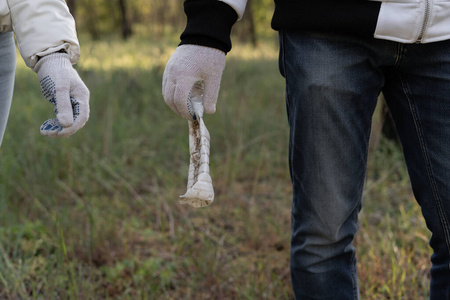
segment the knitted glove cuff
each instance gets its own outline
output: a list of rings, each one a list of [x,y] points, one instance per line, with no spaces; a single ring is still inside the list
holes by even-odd
[[[72,68],[72,63],[71,65],[69,54],[65,53],[57,52],[50,54],[40,58],[33,69],[37,74],[44,64],[45,64],[47,68]]]
[[[187,24],[185,29],[181,36],[181,41],[180,45],[189,44],[204,46],[218,49],[226,53],[230,51],[232,46],[230,36],[232,28],[238,18],[236,11],[228,5],[223,2],[215,0],[187,0],[184,4],[184,9],[187,16]]]

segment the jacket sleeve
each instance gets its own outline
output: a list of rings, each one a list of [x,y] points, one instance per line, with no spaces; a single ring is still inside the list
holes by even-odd
[[[12,26],[15,33],[19,50],[27,66],[33,68],[39,58],[48,54],[64,49],[69,55],[72,65],[78,61],[80,54],[80,49],[76,31],[75,22],[64,0],[7,0],[10,9]]]
[[[238,15],[238,19],[240,20],[243,16],[247,2],[249,0],[217,0],[227,4],[235,10]]]
[[[241,18],[244,12],[247,0],[186,0],[184,4],[184,9],[187,16],[187,24],[185,29],[181,36],[181,41],[180,45],[187,44],[191,44],[205,46],[215,48],[223,51],[226,53],[231,50],[231,37],[230,39],[231,30],[236,21]]]

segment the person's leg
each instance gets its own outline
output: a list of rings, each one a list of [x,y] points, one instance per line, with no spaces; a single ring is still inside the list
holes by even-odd
[[[427,226],[432,233],[430,244],[434,252],[431,258],[432,263],[430,296],[432,300],[450,299],[450,41],[418,45],[404,45],[401,49],[401,58],[397,67],[386,70],[386,86],[383,91],[393,116],[401,139],[414,194],[421,207]]]
[[[9,114],[13,94],[14,82],[14,77],[16,65],[16,52],[14,40],[12,32],[5,32],[0,34],[0,145],[1,145]]]
[[[293,198],[291,228],[291,255],[290,262],[292,283],[296,299],[359,299],[359,293],[355,253],[352,243],[358,227],[358,214],[361,208],[362,193],[365,179],[368,147],[372,115],[377,102],[377,97],[384,82],[383,74],[378,66],[382,64],[394,64],[397,44],[380,42],[371,39],[365,42],[357,38],[309,33],[289,32],[280,32],[280,71],[286,79],[286,98],[288,117],[290,127],[289,156],[290,169],[293,186]],[[382,62],[383,51],[395,53]]]

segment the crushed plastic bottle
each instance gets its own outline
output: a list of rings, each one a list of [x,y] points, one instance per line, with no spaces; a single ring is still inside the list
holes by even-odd
[[[211,205],[214,200],[214,191],[210,174],[209,166],[210,144],[210,135],[203,120],[203,93],[204,87],[203,82],[199,81],[193,85],[187,101],[188,108],[193,117],[193,121],[188,121],[189,129],[189,138],[190,160],[187,188],[186,194],[180,196],[179,200],[181,204],[187,204],[197,208]]]

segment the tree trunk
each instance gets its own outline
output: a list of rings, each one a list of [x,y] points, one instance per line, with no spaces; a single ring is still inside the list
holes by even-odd
[[[70,12],[74,18],[75,20],[76,14],[76,8],[75,6],[76,0],[67,0],[67,4],[70,11]]]
[[[249,19],[249,31],[252,44],[255,48],[257,45],[256,26],[255,23],[254,16],[252,8],[252,4],[253,2],[252,0],[248,0],[247,5],[247,15]]]
[[[119,0],[119,5],[121,13],[122,19],[122,36],[124,40],[128,39],[132,34],[132,30],[130,21],[129,20],[127,12],[126,0]]]

